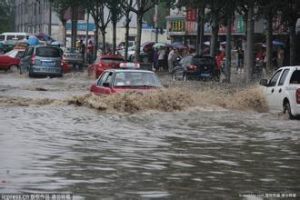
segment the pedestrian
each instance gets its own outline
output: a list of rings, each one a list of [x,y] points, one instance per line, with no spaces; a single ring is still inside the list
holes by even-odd
[[[164,69],[164,63],[165,65],[164,60],[166,51],[165,50],[162,46],[158,51],[158,71],[160,71]]]
[[[166,47],[165,50],[163,62],[163,69],[164,71],[168,71],[168,55],[170,51],[170,48],[168,47]]]
[[[238,60],[238,64],[237,65],[236,71],[239,73],[242,71],[244,63],[244,52],[242,48],[240,46],[237,51]]]
[[[92,63],[92,59],[94,50],[94,46],[92,40],[89,40],[87,50],[87,58],[88,64],[91,64]]]
[[[156,72],[157,71],[159,70],[158,61],[158,49],[156,48],[154,48],[153,55],[153,68]]]
[[[277,60],[278,68],[282,67],[283,66],[284,56],[284,49],[281,47],[279,47],[277,53]]]
[[[175,52],[175,48],[171,48],[171,50],[168,55],[168,71],[171,73],[173,71],[174,65],[173,67],[174,62],[174,58],[176,53]]]
[[[79,48],[79,50],[81,54],[83,59],[84,59],[85,53],[85,48],[86,48],[85,44],[84,44],[82,39],[81,38],[79,45],[80,43]],[[80,70],[81,71],[83,66],[82,65],[84,64],[79,64],[78,68],[79,66],[78,70]]]

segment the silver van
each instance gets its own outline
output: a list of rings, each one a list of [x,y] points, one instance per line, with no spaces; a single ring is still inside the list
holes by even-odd
[[[23,57],[21,58],[20,67],[20,73],[23,73],[24,71],[28,71],[29,77],[38,76],[48,76],[52,77],[56,76],[61,77],[63,76],[62,57],[63,53],[61,49],[57,47],[49,46],[35,46],[31,47],[28,47],[24,53]]]

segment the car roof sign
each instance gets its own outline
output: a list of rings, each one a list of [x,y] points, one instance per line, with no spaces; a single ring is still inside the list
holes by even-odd
[[[139,69],[140,68],[140,64],[139,63],[127,62],[123,62],[125,63],[120,63],[120,68],[123,69]]]

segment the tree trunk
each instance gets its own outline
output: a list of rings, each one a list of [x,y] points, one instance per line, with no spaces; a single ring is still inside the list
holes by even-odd
[[[142,25],[142,21],[143,15],[139,14],[137,14],[137,29],[136,42],[135,57],[135,61],[138,62],[140,61],[140,53],[141,39]]]
[[[247,35],[246,54],[246,60],[245,75],[245,79],[246,83],[249,83],[251,79],[252,73],[252,69],[254,64],[253,45],[253,37],[254,29],[253,10],[253,6],[254,6],[252,1],[249,2],[249,7],[247,19]]]
[[[215,57],[217,48],[218,33],[219,29],[219,23],[215,20],[217,19],[214,19],[212,25],[212,30],[210,44],[210,55],[211,57]]]
[[[71,20],[72,27],[71,36],[72,34],[71,39],[71,46],[72,48],[76,48],[77,32],[77,25],[78,11],[78,7],[72,7],[71,10],[71,18],[72,22]]]
[[[66,21],[62,21],[63,31],[63,45],[66,46]]]
[[[273,16],[271,11],[270,10],[267,16],[267,24],[266,41],[266,54],[267,58],[266,69],[267,74],[271,74],[273,70],[272,61],[272,56],[273,46],[272,42],[273,38],[273,28],[272,26]]]
[[[117,53],[116,52],[116,29],[117,21],[113,21],[115,22],[112,22],[113,30],[113,54]]]
[[[99,29],[98,25],[96,25],[95,36],[95,50],[93,51],[94,55],[93,56],[93,60],[95,60],[97,56],[97,53],[99,41]]]
[[[127,13],[126,14],[126,22],[125,29],[126,27],[125,36],[125,60],[128,60],[128,45],[129,33],[129,29],[130,21],[131,21],[129,16],[129,12]]]
[[[226,82],[228,82],[228,84],[231,80],[231,48],[232,32],[232,17],[228,17],[227,20],[227,25],[226,42]]]
[[[106,42],[105,33],[106,35],[105,29],[101,28],[102,40],[102,48],[103,46],[102,51],[103,53],[107,53],[106,46]]]
[[[295,34],[296,27],[295,29],[296,23],[297,22],[293,23],[289,26],[289,33],[290,47],[289,52],[290,50],[290,65],[294,65],[295,63],[295,37],[296,39]]]
[[[203,42],[204,34],[204,27],[205,23],[204,19],[205,11],[205,5],[203,4],[202,6],[198,8],[197,17],[197,34],[196,51],[197,55],[203,54],[202,53]]]

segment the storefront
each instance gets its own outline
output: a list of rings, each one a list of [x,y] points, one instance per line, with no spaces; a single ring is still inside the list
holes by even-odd
[[[191,44],[195,45],[196,41],[197,31],[197,9],[187,9],[186,16],[167,16],[167,35],[168,39],[172,42],[182,42],[186,44]],[[234,24],[232,26],[232,32],[233,40],[241,40],[245,35],[245,31],[246,29],[244,20],[242,16],[236,15],[234,20]],[[219,41],[221,42],[226,40],[227,27],[220,25],[219,32]],[[204,41],[209,41],[211,34],[211,27],[209,23],[205,23],[204,30],[204,37],[205,37]]]

